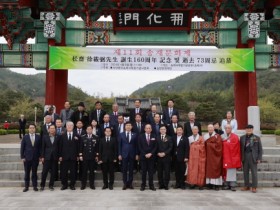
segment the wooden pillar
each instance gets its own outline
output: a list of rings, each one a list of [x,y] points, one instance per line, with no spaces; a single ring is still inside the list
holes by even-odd
[[[56,109],[56,113],[60,114],[60,110],[64,107],[64,103],[67,99],[68,91],[68,70],[50,70],[49,67],[48,62],[47,60],[46,77],[46,85],[45,104],[48,105],[55,105]],[[62,42],[57,46],[65,46],[65,32],[63,29],[62,34]],[[49,38],[48,43],[49,47],[51,46],[55,46],[55,40]],[[49,59],[49,54],[48,56],[48,61]]]
[[[235,72],[234,75],[234,87],[235,109],[235,116],[238,122],[238,129],[245,129],[246,126],[248,122],[248,107],[251,106],[257,106],[257,89],[256,72],[252,72],[248,73],[244,72]],[[246,45],[241,43],[241,30],[238,30],[238,41],[237,48],[253,48],[255,45],[255,40],[248,40],[248,42]]]

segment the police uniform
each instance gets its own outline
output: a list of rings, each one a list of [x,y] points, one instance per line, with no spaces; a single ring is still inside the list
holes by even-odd
[[[89,170],[90,174],[89,177],[90,187],[91,189],[95,189],[94,183],[95,175],[94,170],[95,172],[96,164],[96,157],[98,157],[98,141],[99,141],[97,136],[91,134],[91,135],[86,134],[81,137],[80,152],[80,157],[82,157],[83,161],[82,159],[83,172],[81,189],[85,189],[87,181],[87,175]]]

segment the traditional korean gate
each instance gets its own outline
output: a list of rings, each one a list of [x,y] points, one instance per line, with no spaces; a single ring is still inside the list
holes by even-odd
[[[18,67],[42,69],[46,69],[46,104],[54,104],[60,110],[67,96],[68,71],[50,70],[48,62],[49,56],[49,47],[54,46],[63,46],[82,47],[90,45],[146,45],[215,46],[219,48],[253,48],[255,52],[255,70],[263,70],[280,67],[280,27],[279,23],[280,15],[280,4],[278,0],[267,1],[263,0],[237,0],[231,1],[221,0],[97,0],[8,0],[0,2],[0,35],[5,37],[8,44],[0,46],[0,67]],[[234,76],[235,112],[241,130],[247,124],[258,111],[257,98],[256,71],[248,73],[244,72],[236,72]],[[102,15],[112,15],[114,22],[94,22]],[[75,14],[79,15],[85,21],[67,21],[67,19]],[[196,15],[203,18],[206,22],[191,22],[191,18]],[[29,37],[36,37],[36,43],[31,45],[25,44]],[[219,21],[222,15],[231,17],[234,21]],[[267,38],[268,34],[274,41],[274,45],[267,45]],[[248,117],[248,106],[253,112]]]

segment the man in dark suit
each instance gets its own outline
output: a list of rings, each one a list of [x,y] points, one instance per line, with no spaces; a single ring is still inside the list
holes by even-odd
[[[178,122],[178,118],[177,115],[173,115],[171,119],[171,122],[167,129],[167,134],[171,137],[176,136],[176,131],[178,126],[179,126]]]
[[[135,122],[131,125],[133,126],[132,131],[133,132],[137,134],[139,136],[141,134],[145,133],[145,123],[142,122],[142,118],[141,113],[140,115],[139,113],[135,115]]]
[[[186,169],[186,162],[188,161],[189,157],[189,152],[190,148],[189,145],[189,141],[187,137],[185,136],[183,136],[183,128],[182,126],[178,126],[177,129],[177,135],[173,137],[173,145],[174,149],[173,150],[174,154],[175,172],[176,181],[175,188],[176,189],[178,188],[185,189],[185,177],[184,177]]]
[[[113,190],[114,178],[114,172],[115,168],[114,166],[117,160],[118,156],[117,157],[118,149],[118,144],[116,138],[112,137],[112,131],[110,127],[106,127],[108,128],[105,128],[105,136],[100,140],[99,149],[99,155],[100,161],[102,164],[101,169],[102,167],[103,181],[104,185],[102,188],[103,190],[108,188],[108,186],[110,190]],[[109,175],[109,181],[108,178],[108,173]]]
[[[22,133],[24,137],[25,134],[26,120],[23,114],[21,114],[20,117],[19,121],[18,119],[19,125],[19,138],[22,139]]]
[[[116,138],[117,137],[119,137],[119,134],[124,132],[125,128],[124,120],[124,116],[123,115],[119,115],[117,119],[117,124],[114,125],[114,130]]]
[[[99,101],[98,100],[95,104],[95,110],[91,112],[90,119],[91,122],[93,119],[98,123],[96,124],[100,125],[104,123],[104,118],[103,120],[105,113],[106,115],[106,110],[105,112],[102,108],[102,103]]]
[[[158,150],[157,151],[157,163],[158,175],[159,189],[163,189],[168,190],[168,188],[170,177],[170,175],[171,153],[173,148],[173,143],[172,139],[168,136],[166,134],[167,130],[164,124],[160,128],[160,136],[157,137]]]
[[[41,127],[41,131],[40,135],[41,139],[42,139],[44,135],[48,135],[48,130],[49,128],[52,124],[51,119],[52,119],[50,115],[46,115],[44,119],[45,119],[45,125],[44,123]]]
[[[154,121],[154,123],[152,125],[152,132],[156,137],[160,136],[160,127],[162,126],[161,121],[161,119],[159,114],[155,114]]]
[[[61,119],[57,119],[55,123],[56,131],[56,135],[60,136],[64,134],[66,132],[66,128],[64,126],[63,128],[63,123]]]
[[[86,132],[83,127],[83,122],[80,120],[78,120],[76,124],[76,126],[73,131],[74,135],[76,135],[80,137],[86,134]],[[79,159],[76,163],[76,175],[75,175],[77,179],[81,180],[83,175],[82,176],[83,170],[83,165],[81,161]],[[81,141],[81,138],[80,139]],[[79,143],[80,145],[80,142]]]
[[[153,180],[154,168],[156,154],[157,148],[157,143],[156,138],[154,134],[152,134],[152,128],[150,124],[146,124],[145,127],[145,133],[140,135],[138,139],[138,148],[140,152],[140,159],[142,171],[142,182],[140,190],[144,192],[146,185],[146,176],[148,171],[149,181],[149,188],[153,191],[157,190],[155,189]]]
[[[135,115],[139,113],[140,115],[141,113],[142,118],[142,122],[145,122],[146,119],[145,112],[146,111],[141,108],[141,101],[140,99],[136,99],[134,102],[135,108],[130,110],[130,118],[129,118],[132,123],[136,122],[135,121]]]
[[[112,106],[112,113],[110,115],[110,123],[115,126],[117,123],[118,125],[118,116],[120,115],[119,110],[118,104],[116,103],[115,102]]]
[[[54,183],[58,165],[58,158],[59,136],[56,135],[56,129],[54,125],[49,126],[49,133],[48,135],[44,135],[42,141],[42,150],[41,154],[43,166],[41,182],[40,186],[41,186],[40,190],[43,191],[45,186],[46,179],[49,172],[51,173],[49,185],[49,188],[52,192],[54,189]]]
[[[59,154],[59,160],[61,163],[61,175],[62,185],[61,190],[64,190],[68,188],[68,171],[70,171],[70,189],[75,191],[76,175],[75,177],[76,167],[76,162],[78,161],[79,157],[79,144],[80,138],[78,135],[74,135],[73,131],[74,127],[74,126],[73,122],[69,121],[66,124],[66,130],[65,134],[62,135],[60,139]]]
[[[190,112],[188,113],[189,121],[184,124],[184,136],[188,137],[187,138],[191,136],[192,136],[192,128],[195,126],[197,126],[199,130],[199,135],[202,136],[201,124],[197,121],[195,121],[195,114],[194,112]]]
[[[118,141],[118,147],[119,161],[122,161],[123,184],[123,190],[125,190],[128,188],[133,189],[132,180],[133,182],[133,172],[135,160],[139,159],[138,158],[138,153],[137,149],[138,145],[137,138],[137,134],[134,133],[130,130],[132,130],[132,126],[131,122],[126,122],[125,127],[125,131],[119,134]],[[127,178],[127,173],[129,173],[129,174]]]
[[[89,123],[89,115],[85,110],[85,106],[83,102],[80,102],[78,105],[78,110],[74,111],[71,117],[71,121],[76,125],[79,120],[81,120],[83,124],[83,128],[86,129],[86,128]]]
[[[98,137],[92,134],[92,128],[89,124],[86,130],[86,134],[81,137],[80,152],[79,157],[80,155],[80,160],[82,164],[83,173],[81,185],[81,190],[84,190],[86,187],[88,172],[89,170],[89,178],[90,188],[94,190],[95,188],[95,183],[94,185],[95,178],[95,174],[96,162],[98,161],[98,157],[99,143]]]
[[[153,124],[154,122],[154,118],[156,113],[157,115],[157,106],[156,105],[152,105],[151,107],[151,111],[147,114],[147,117],[146,122],[149,124]]]
[[[255,193],[257,192],[258,180],[257,171],[257,165],[261,163],[262,158],[263,150],[260,137],[254,134],[253,133],[253,125],[247,125],[246,128],[246,135],[241,136],[240,141],[243,170],[244,180],[244,187],[240,190],[245,191],[250,191],[249,172],[251,169],[252,179],[252,192]]]
[[[114,127],[110,122],[110,118],[109,114],[105,114],[103,118],[103,122],[105,123],[101,124],[100,125],[100,130],[101,128],[100,136],[101,138],[105,136],[105,128],[110,128],[112,133],[110,134],[113,136],[115,136],[115,132]]]
[[[36,128],[35,124],[30,124],[29,127],[29,134],[24,136],[21,142],[20,154],[21,158],[22,161],[24,165],[25,175],[24,179],[25,181],[25,187],[22,192],[27,192],[29,188],[30,180],[30,173],[32,170],[32,183],[34,191],[38,191],[37,184],[37,170],[41,153],[41,140],[39,135],[35,134],[36,130]]]
[[[179,114],[178,110],[174,108],[174,103],[173,99],[169,99],[167,103],[167,107],[168,106],[163,112],[163,117],[162,119],[165,125],[168,125],[166,126],[170,125],[171,121],[171,117],[174,115],[177,115],[178,120],[179,118]]]

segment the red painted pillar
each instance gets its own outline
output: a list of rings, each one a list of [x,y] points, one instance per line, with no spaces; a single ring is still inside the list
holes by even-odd
[[[48,105],[55,105],[56,109],[56,113],[60,114],[60,110],[64,107],[64,103],[67,99],[68,91],[68,70],[50,70],[48,64],[49,56],[48,54],[46,73],[46,89],[45,104]],[[63,29],[62,36],[62,40],[61,44],[58,45],[60,46],[65,46],[65,33]],[[55,46],[55,40],[51,39],[48,42],[49,47],[51,46]]]
[[[249,99],[249,106],[256,106],[258,105],[257,100],[258,102],[257,87],[257,83],[256,70],[253,72],[248,73],[248,81]],[[248,40],[248,48],[255,48],[255,40]]]
[[[234,75],[234,85],[235,107],[235,116],[238,122],[238,129],[245,129],[246,126],[248,122],[248,106],[257,106],[257,91],[256,72],[249,73],[243,72],[235,72]],[[241,32],[239,29],[238,34],[238,41],[237,48],[253,48],[255,45],[255,40],[249,40],[247,45],[242,44],[241,39]]]

